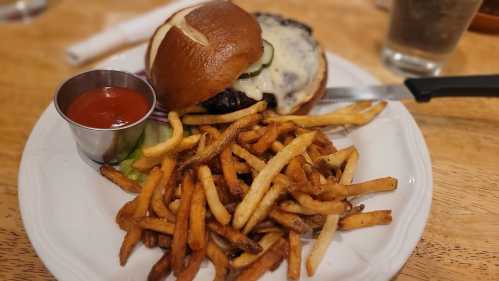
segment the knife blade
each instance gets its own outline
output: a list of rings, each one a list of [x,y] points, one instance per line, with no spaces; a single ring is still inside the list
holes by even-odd
[[[406,79],[403,84],[379,85],[360,87],[339,87],[327,88],[321,102],[346,102],[364,100],[399,100],[414,99],[418,102],[427,102],[436,97],[499,97],[499,75],[479,75],[475,76],[455,76],[422,78],[414,78]]]

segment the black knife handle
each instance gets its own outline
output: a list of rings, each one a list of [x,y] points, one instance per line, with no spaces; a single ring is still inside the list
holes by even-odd
[[[453,76],[443,77],[421,78],[414,78],[406,79],[404,83],[408,89],[412,92],[417,102],[427,102],[434,97],[499,97],[499,75],[480,75],[478,76]]]

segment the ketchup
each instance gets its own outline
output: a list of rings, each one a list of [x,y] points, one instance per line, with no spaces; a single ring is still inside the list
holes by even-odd
[[[124,126],[135,122],[141,119],[147,112],[151,108],[148,100],[139,92],[130,89],[118,87],[103,87],[84,92],[73,100],[66,111],[66,115],[72,120],[84,126],[95,128],[115,128]]]

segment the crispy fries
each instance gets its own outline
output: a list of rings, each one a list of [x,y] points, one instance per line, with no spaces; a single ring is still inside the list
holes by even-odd
[[[337,169],[341,167],[346,161],[350,155],[354,150],[356,150],[354,146],[350,146],[348,147],[340,150],[332,154],[325,156],[320,157],[318,160],[324,161],[328,166],[334,169]]]
[[[273,244],[273,246],[258,259],[250,265],[243,271],[239,275],[236,279],[236,281],[252,281],[257,280],[266,272],[278,266],[288,254],[288,244],[285,239],[280,238],[278,241]]]
[[[196,163],[202,163],[206,162],[210,160],[222,151],[237,135],[241,130],[245,128],[255,124],[261,120],[261,115],[256,114],[250,115],[238,120],[230,125],[223,133],[220,137],[208,146],[202,152],[191,157],[184,162],[179,166],[179,170],[183,170],[183,168]]]
[[[133,200],[129,201],[122,206],[118,212],[115,219],[120,228],[125,231],[128,231],[131,227],[133,223],[132,218],[136,208],[137,204],[137,197]]]
[[[352,152],[349,156],[339,182],[341,184],[347,185],[352,183],[354,173],[357,167],[359,154],[358,153],[356,149],[352,151]]]
[[[388,103],[384,101],[380,101],[380,102],[366,110],[362,112],[346,113],[331,113],[323,115],[311,116],[294,115],[270,117],[265,120],[267,122],[285,122],[289,121],[293,122],[299,126],[306,128],[311,127],[327,126],[338,125],[364,125],[370,122],[376,116],[383,111],[387,104]]]
[[[139,183],[129,179],[122,173],[113,168],[112,166],[105,164],[100,167],[100,170],[101,174],[112,182],[119,186],[122,190],[133,193],[137,193],[141,192],[142,188]]]
[[[237,207],[234,215],[233,226],[237,229],[241,229],[248,220],[259,202],[267,191],[273,179],[292,158],[303,153],[312,142],[315,135],[315,133],[307,133],[299,136],[272,158],[268,162],[266,166],[264,167],[253,181],[249,191]]]
[[[192,195],[189,223],[190,221],[190,229],[188,242],[189,246],[192,250],[200,250],[204,247],[206,242],[205,238],[206,234],[205,227],[205,219],[206,213],[205,204],[206,200],[205,195],[202,184],[198,182],[196,185],[193,196]]]
[[[191,171],[185,172],[182,184],[182,195],[180,201],[180,205],[176,215],[176,221],[173,238],[172,245],[172,268],[174,273],[177,278],[184,268],[184,259],[186,250],[187,234],[189,222],[190,209],[194,186],[193,180],[193,176]]]
[[[240,158],[244,160],[254,169],[258,171],[262,170],[265,166],[266,165],[265,161],[262,160],[255,156],[245,149],[239,145],[235,144],[232,144],[231,148],[232,148],[233,153]]]
[[[301,262],[301,253],[302,249],[300,235],[299,233],[290,230],[289,235],[289,247],[288,264],[288,268],[287,275],[290,280],[300,280]]]
[[[365,206],[351,203],[352,197],[373,193],[391,191],[397,189],[397,179],[388,177],[357,183],[351,183],[358,164],[359,152],[352,146],[338,151],[328,136],[317,128],[307,128],[317,126],[360,125],[370,121],[385,107],[386,103],[359,102],[322,116],[280,116],[266,109],[266,102],[259,102],[249,108],[223,115],[183,115],[183,125],[178,116],[187,113],[197,113],[199,109],[189,109],[178,114],[170,111],[169,116],[174,135],[162,143],[142,149],[143,155],[131,165],[135,169],[149,175],[143,187],[109,166],[101,167],[101,173],[126,191],[140,194],[122,206],[115,217],[116,222],[126,233],[119,255],[120,264],[124,265],[139,240],[148,248],[161,248],[165,253],[150,270],[148,281],[162,280],[172,271],[179,280],[189,281],[194,279],[205,257],[210,259],[215,268],[214,280],[256,280],[268,271],[274,271],[286,257],[288,264],[287,275],[289,280],[300,280],[302,253],[301,235],[316,238],[311,251],[304,261],[307,275],[314,276],[337,230],[345,231],[377,225],[388,224],[392,221],[391,210],[384,210],[362,213]],[[185,130],[192,136],[183,136],[184,125],[188,125]]]
[[[157,247],[158,243],[158,237],[157,233],[149,230],[145,230],[143,231],[142,240],[143,244],[148,248],[153,248]]]
[[[397,189],[398,182],[396,178],[390,177],[384,177],[386,178],[381,178],[361,183],[354,184],[346,186],[348,196],[357,196],[366,194],[370,193],[390,191]]]
[[[185,268],[178,276],[177,280],[180,281],[189,281],[193,280],[199,270],[201,264],[205,257],[206,253],[206,247],[203,247],[199,250],[193,251],[189,259],[189,263],[188,264]]]
[[[172,150],[181,142],[183,135],[183,126],[181,121],[177,112],[171,111],[168,115],[168,120],[171,126],[172,126],[173,132],[172,136],[165,141],[156,145],[149,147],[143,149],[143,155],[146,157],[157,157],[166,153]]]
[[[230,222],[231,216],[225,208],[220,201],[218,194],[217,189],[214,184],[212,175],[210,170],[208,166],[204,165],[198,168],[198,178],[202,183],[208,204],[211,211],[217,221],[224,225],[228,224]]]
[[[320,201],[316,200],[309,195],[303,192],[295,191],[296,192],[291,192],[292,196],[304,207],[309,210],[316,212],[318,214],[323,214],[327,215],[332,214],[340,214],[345,211],[347,206],[344,202],[340,201]]]
[[[222,281],[226,280],[226,277],[229,266],[229,261],[227,257],[222,250],[217,244],[210,240],[207,246],[207,250],[206,254],[208,257],[212,262],[215,268],[215,276],[213,280],[216,281]]]
[[[149,203],[153,193],[154,189],[161,179],[162,173],[159,168],[154,168],[151,172],[146,181],[143,187],[141,192],[138,196],[137,200],[137,204],[134,211],[133,218],[138,218],[146,215],[149,207]],[[120,261],[120,265],[125,265],[132,251],[136,244],[140,241],[142,234],[142,229],[134,224],[133,224],[127,232],[125,236],[124,240],[121,246],[119,255]]]
[[[261,101],[247,108],[237,111],[231,113],[214,115],[185,115],[182,120],[183,123],[187,125],[217,124],[224,123],[235,122],[240,119],[244,118],[248,116],[262,112],[267,108],[267,102]]]
[[[308,226],[298,215],[281,211],[277,209],[273,209],[268,216],[276,222],[289,229],[298,233],[303,234],[310,230]]]
[[[234,246],[243,250],[251,253],[256,254],[262,251],[261,246],[243,234],[229,226],[225,226],[215,222],[208,223],[208,228],[212,231],[225,238]]]
[[[368,227],[377,225],[381,225],[390,224],[392,220],[391,211],[389,210],[382,210],[378,211],[374,211],[370,212],[360,213],[349,215],[343,218],[339,222],[339,230],[350,230],[360,228]]]
[[[259,203],[258,206],[252,214],[244,228],[242,232],[246,234],[250,232],[255,225],[264,220],[270,211],[274,203],[278,198],[285,190],[285,185],[275,183],[270,189]]]
[[[287,212],[292,213],[306,215],[312,215],[317,214],[317,212],[306,208],[293,201],[289,200],[288,201],[284,201],[279,204],[280,209]]]
[[[243,253],[239,256],[231,261],[230,263],[232,267],[237,269],[239,268],[243,268],[251,264],[267,251],[281,236],[282,238],[282,232],[270,232],[261,238],[258,244],[262,247],[262,251],[258,254],[254,254],[246,252]]]
[[[163,255],[153,266],[150,271],[148,276],[147,281],[159,281],[163,280],[170,274],[171,268],[171,258],[170,254],[167,250]]]
[[[316,241],[314,242],[313,247],[307,258],[306,265],[307,273],[310,277],[314,275],[326,252],[332,240],[337,229],[339,217],[338,215],[328,215],[325,222],[323,227]]]
[[[135,218],[135,224],[144,229],[147,229],[166,234],[170,235],[174,235],[175,224],[169,222],[165,219],[161,218],[145,217]]]
[[[239,183],[237,175],[237,171],[236,171],[232,154],[232,150],[230,147],[226,147],[220,155],[220,160],[224,177],[228,187],[231,194],[238,196],[240,196],[244,193]]]

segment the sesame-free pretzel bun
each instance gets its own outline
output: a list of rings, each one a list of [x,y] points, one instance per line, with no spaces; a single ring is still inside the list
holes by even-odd
[[[253,63],[261,57],[263,50],[260,26],[254,17],[239,7],[228,1],[211,1],[200,5],[180,10],[159,27],[151,38],[146,56],[146,72],[149,79],[156,91],[158,100],[167,110],[180,109],[197,104],[217,94],[229,86]]]

